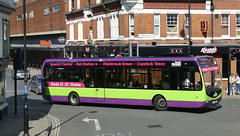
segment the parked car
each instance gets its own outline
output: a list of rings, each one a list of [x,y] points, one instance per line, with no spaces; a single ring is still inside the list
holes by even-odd
[[[23,80],[24,78],[24,70],[17,70],[16,77],[17,80]],[[31,72],[27,71],[28,79],[30,79],[30,73]],[[12,70],[12,77],[14,80],[14,70]]]
[[[37,94],[41,94],[42,93],[41,84],[41,75],[36,75],[32,76],[32,77],[29,82],[28,86],[29,90],[35,92]]]

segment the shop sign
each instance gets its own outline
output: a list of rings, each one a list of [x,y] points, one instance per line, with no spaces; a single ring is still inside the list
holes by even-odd
[[[67,40],[63,37],[60,37],[57,39],[60,43],[63,43]]]
[[[141,38],[154,38],[154,34],[138,34],[138,37]]]
[[[86,47],[86,52],[90,52],[90,47]]]
[[[205,54],[215,54],[217,52],[217,48],[216,47],[210,48],[203,47],[200,52],[204,53]]]
[[[52,44],[51,40],[45,41],[47,40],[40,40],[40,46],[45,46],[50,47]]]

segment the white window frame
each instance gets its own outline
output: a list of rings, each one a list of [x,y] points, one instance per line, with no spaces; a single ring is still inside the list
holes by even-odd
[[[160,36],[160,14],[154,14],[154,33],[155,38],[159,38]],[[156,17],[158,17],[158,24],[156,21]],[[158,29],[158,33],[157,34],[155,30]]]
[[[113,14],[111,15],[110,16],[110,23],[111,37],[113,39],[115,39],[119,38],[119,19],[118,14]]]
[[[230,35],[230,15],[229,14],[222,14],[221,17],[221,32],[222,30],[222,26],[227,26],[228,28],[227,32],[228,30],[228,34],[226,35],[222,35],[222,31],[221,33],[221,36],[224,37],[229,37]],[[223,20],[223,16],[226,16],[227,15],[228,19],[227,21]],[[227,23],[227,24],[226,25],[226,23]]]
[[[132,38],[134,37],[134,18],[134,14],[129,14],[129,37]],[[133,29],[131,29],[132,27]]]
[[[101,2],[101,0],[96,0],[96,4],[102,3]]]
[[[80,6],[80,0],[77,0],[77,9],[80,9],[81,4]]]
[[[72,41],[74,40],[74,23],[70,23],[69,26],[69,40]]]
[[[50,6],[45,6],[44,9],[44,15],[50,15]]]
[[[240,18],[240,14],[237,14],[236,17],[236,37],[240,37]],[[239,35],[237,35],[237,31],[239,34]]]
[[[32,10],[33,11],[29,11],[29,19],[35,18],[34,17],[34,11]]]
[[[54,4],[53,7],[53,13],[59,13],[60,9],[60,4],[58,3],[56,4]],[[57,6],[55,5],[59,5],[59,9],[56,10],[54,6]]]
[[[166,21],[167,25],[166,23],[167,27],[166,28],[168,29],[168,27],[175,26],[177,27],[176,30],[177,28],[176,32],[168,32],[168,30],[167,31],[167,37],[171,38],[175,38],[179,37],[179,33],[178,35],[179,31],[179,15],[177,14],[167,14]],[[177,19],[175,20],[171,19],[170,17],[170,19],[169,18],[170,22],[168,22],[168,17],[171,16],[175,16],[177,17],[172,17]],[[175,34],[177,36],[170,36],[171,34]],[[173,20],[174,21],[172,21],[170,20]]]
[[[104,39],[104,24],[103,17],[97,17],[97,38],[100,39]]]
[[[68,4],[69,8],[69,12],[71,12],[72,8],[72,0],[69,0],[69,6]]]
[[[185,14],[184,19],[184,29],[185,33],[183,34],[185,34],[185,38],[189,38],[189,15],[187,14]]]
[[[83,40],[83,25],[82,21],[79,21],[78,24],[78,40]]]

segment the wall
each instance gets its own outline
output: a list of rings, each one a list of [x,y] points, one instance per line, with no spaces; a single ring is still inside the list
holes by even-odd
[[[52,1],[46,0],[38,0],[40,1],[36,1],[29,3],[26,7],[26,13],[28,13],[27,18],[26,24],[27,30],[26,28],[27,33],[45,32],[52,31],[62,30],[66,30],[66,28],[65,19],[63,15],[65,7],[64,0],[50,0]],[[16,8],[16,11],[11,14],[9,18],[10,18],[10,28],[11,26],[10,34],[12,35],[23,34],[23,8],[24,7],[20,6]],[[53,13],[51,9],[50,15],[44,15],[44,8],[45,6],[49,6],[52,8],[53,5],[59,3],[60,5],[60,11],[57,13]],[[30,19],[29,18],[29,13],[32,9],[34,12],[34,18]],[[17,15],[21,13],[22,17],[21,21],[17,21]]]

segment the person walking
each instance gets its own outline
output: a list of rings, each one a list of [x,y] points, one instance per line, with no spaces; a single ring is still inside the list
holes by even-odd
[[[235,74],[236,78],[235,83],[236,81],[236,93],[234,94],[238,95],[239,93],[237,92],[240,92],[240,77],[239,76],[238,73]]]
[[[231,73],[229,87],[230,85],[230,95],[235,95],[234,91],[236,90],[234,89],[235,83],[235,77],[233,73]]]

